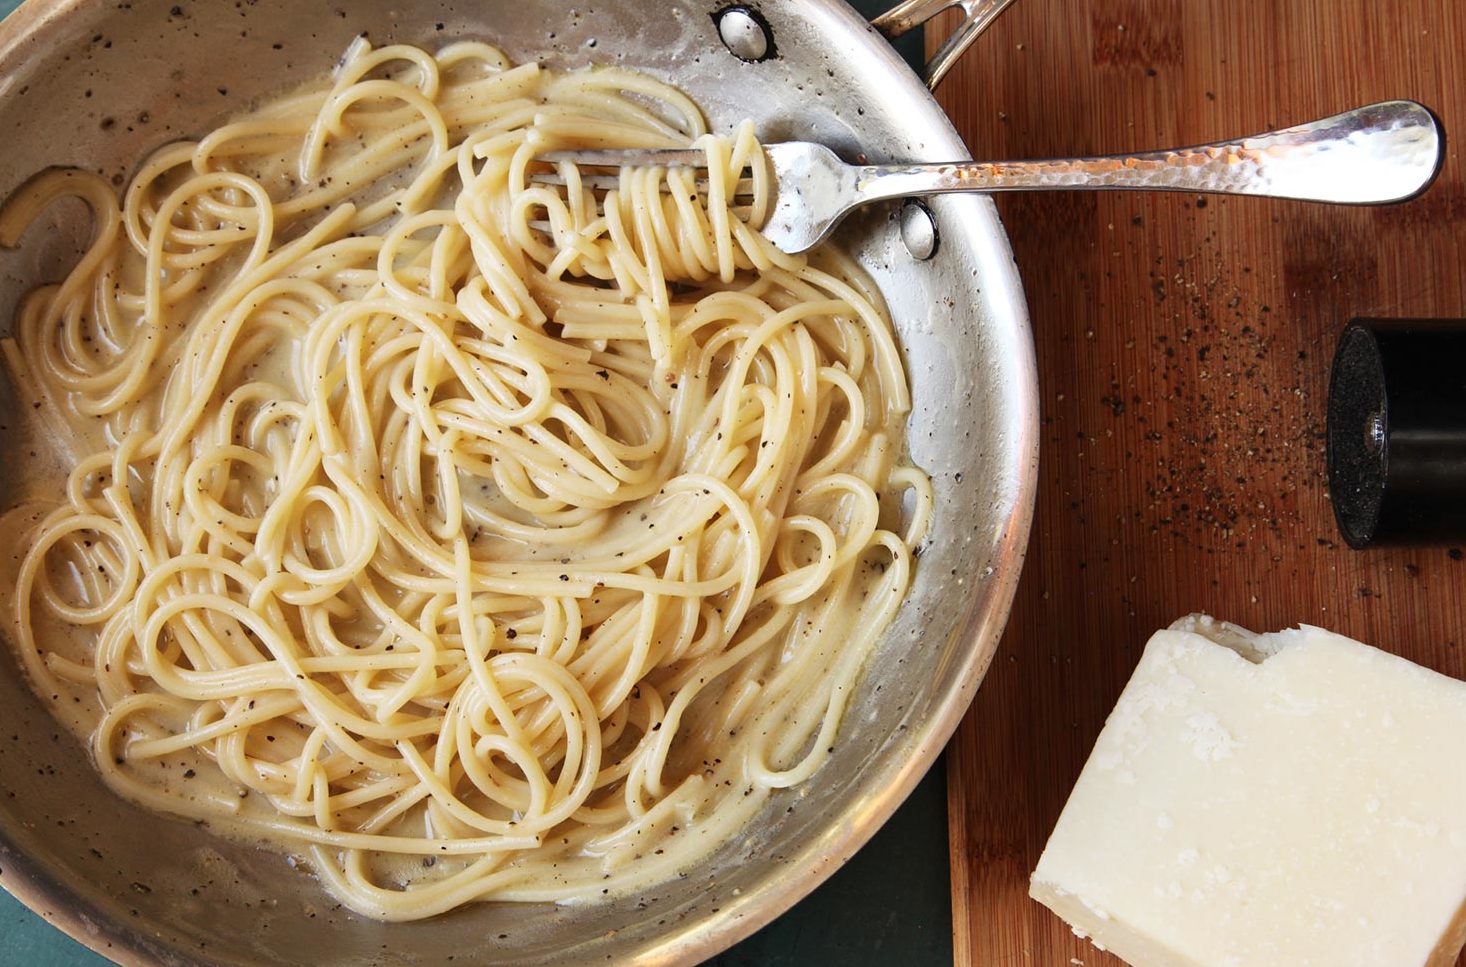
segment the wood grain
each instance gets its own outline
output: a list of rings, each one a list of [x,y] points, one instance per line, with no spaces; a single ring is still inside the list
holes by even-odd
[[[1424,198],[1393,209],[1344,209],[1285,202],[1154,194],[1007,196],[1000,204],[1027,290],[1037,346],[1042,406],[1041,478],[1033,539],[1017,601],[1001,651],[949,753],[955,950],[961,965],[1114,965],[1026,896],[1027,880],[1076,776],[1150,633],[1191,611],[1204,611],[1262,631],[1310,621],[1385,647],[1436,670],[1466,679],[1466,562],[1459,548],[1350,551],[1337,537],[1327,493],[1322,443],[1328,366],[1338,333],[1350,316],[1466,316],[1466,191],[1460,154],[1451,146],[1442,176]],[[1304,121],[1374,100],[1410,96],[1434,108],[1458,143],[1466,139],[1466,5],[1457,0],[1275,0],[1239,4],[1217,0],[1021,0],[974,46],[939,94],[977,157],[1085,154],[1202,142]]]

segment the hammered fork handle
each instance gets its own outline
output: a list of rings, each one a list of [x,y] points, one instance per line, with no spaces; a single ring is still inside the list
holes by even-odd
[[[1353,204],[1383,203],[1411,197],[1428,184],[1440,162],[1440,133],[1429,110],[1410,100],[1378,103],[1303,125],[1241,139],[1187,148],[1098,157],[1045,160],[856,167],[856,205],[882,199],[967,191],[995,192],[1067,188],[1096,189],[1167,190],[1264,196]]]

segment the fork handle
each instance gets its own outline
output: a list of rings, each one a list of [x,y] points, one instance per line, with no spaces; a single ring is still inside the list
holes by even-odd
[[[1417,102],[1402,100],[1373,104],[1318,121],[1237,140],[1179,149],[1099,157],[1007,162],[976,162],[922,165],[869,166],[857,169],[857,189],[863,203],[880,199],[969,191],[991,192],[1066,189],[1166,190],[1264,196],[1350,204],[1386,203],[1414,196],[1432,180],[1441,159],[1441,135],[1433,115]]]

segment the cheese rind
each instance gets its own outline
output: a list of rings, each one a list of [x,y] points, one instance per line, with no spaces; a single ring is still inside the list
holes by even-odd
[[[1091,939],[1138,967],[1441,967],[1452,964],[1466,934],[1466,684],[1313,626],[1259,636],[1201,617],[1192,617],[1153,637],[1105,726],[1033,874],[1030,893]]]

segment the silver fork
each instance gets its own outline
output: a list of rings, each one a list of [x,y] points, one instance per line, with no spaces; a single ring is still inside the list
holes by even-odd
[[[774,206],[761,231],[778,248],[793,255],[807,250],[824,240],[852,209],[878,200],[969,191],[982,192],[1066,189],[1159,190],[1265,196],[1348,204],[1374,204],[1404,200],[1422,191],[1436,174],[1441,158],[1441,135],[1432,113],[1414,101],[1398,100],[1374,104],[1305,124],[1241,139],[1179,149],[1075,159],[856,166],[845,163],[823,145],[803,141],[764,145],[775,187]],[[617,169],[636,166],[703,167],[704,155],[696,150],[550,152],[540,160],[611,172],[581,174],[582,184],[596,192],[608,191],[618,183]],[[564,185],[560,172],[532,173],[532,182]]]

